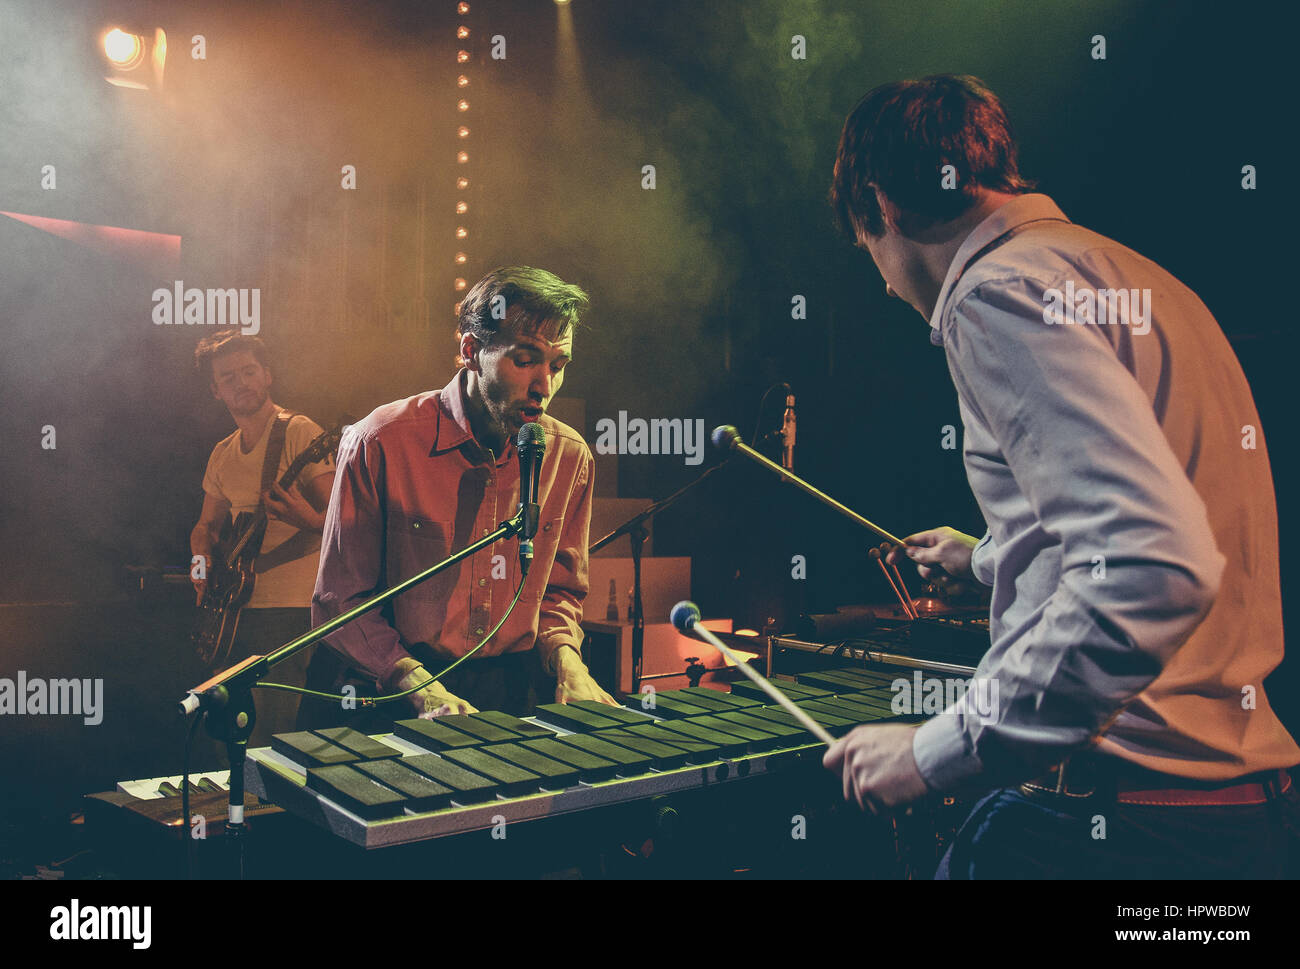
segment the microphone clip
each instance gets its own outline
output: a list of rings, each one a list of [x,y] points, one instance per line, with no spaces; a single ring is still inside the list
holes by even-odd
[[[538,529],[540,514],[540,505],[535,502],[530,502],[520,508],[521,523],[519,534],[519,554],[522,575],[527,575],[533,559],[533,540]]]
[[[528,502],[521,509],[523,513],[520,533],[521,539],[530,540],[536,536],[540,522],[540,505],[536,502]]]

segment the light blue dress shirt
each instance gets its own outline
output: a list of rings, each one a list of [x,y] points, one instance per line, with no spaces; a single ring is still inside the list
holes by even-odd
[[[1199,779],[1225,779],[1300,762],[1300,752],[1264,696],[1263,679],[1282,659],[1283,647],[1275,501],[1263,434],[1245,377],[1214,317],[1193,292],[1149,259],[1069,221],[1047,195],[1019,196],[993,212],[965,239],[948,272],[931,320],[931,341],[944,347],[960,404],[967,475],[989,528],[972,559],[979,580],[992,586],[991,645],[975,676],[996,682],[996,692],[972,693],[916,731],[913,750],[922,777],[935,789],[1024,781],[1087,746],[1152,769]],[[996,695],[996,709],[975,705]]]

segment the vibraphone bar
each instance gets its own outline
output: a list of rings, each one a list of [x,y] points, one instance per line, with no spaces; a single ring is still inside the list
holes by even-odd
[[[800,765],[820,765],[822,747],[799,721],[747,681],[738,681],[730,693],[694,687],[629,698],[629,706],[615,707],[588,701],[540,706],[533,717],[522,719],[498,712],[398,721],[393,733],[372,737],[344,728],[276,735],[271,747],[249,750],[246,779],[248,790],[320,825],[355,844],[370,848],[410,843],[585,810],[731,782]],[[909,719],[893,714],[891,682],[910,676],[917,666],[873,665],[799,673],[794,682],[779,683],[795,703],[835,737],[862,723]]]

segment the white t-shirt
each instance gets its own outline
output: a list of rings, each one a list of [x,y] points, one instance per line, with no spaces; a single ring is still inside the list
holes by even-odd
[[[248,608],[309,607],[318,569],[321,537],[270,516],[255,570],[257,575],[253,596],[247,604]],[[239,429],[217,444],[212,451],[203,480],[204,491],[230,503],[232,516],[255,511],[259,503],[263,462],[274,420],[269,420],[255,447],[246,454],[241,451]],[[294,460],[323,430],[305,415],[294,415],[288,424],[276,479],[283,475]],[[307,464],[297,478],[295,487],[301,490],[316,476],[334,471],[333,455],[323,461]]]

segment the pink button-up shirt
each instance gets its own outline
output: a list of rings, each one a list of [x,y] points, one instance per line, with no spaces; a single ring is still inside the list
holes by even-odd
[[[381,406],[344,434],[323,533],[320,566],[312,602],[313,624],[320,624],[486,536],[515,514],[519,504],[520,470],[513,440],[499,459],[474,439],[465,408],[465,371],[460,370],[445,388]],[[547,440],[540,478],[541,514],[533,560],[519,605],[496,636],[475,656],[488,657],[536,648],[546,669],[555,650],[565,645],[580,648],[582,604],[588,590],[587,556],[594,463],[588,446],[575,430],[547,415],[539,419]],[[516,539],[496,543],[338,630],[327,640],[359,670],[389,686],[399,660],[410,656],[409,645],[422,643],[449,660],[465,654],[495,625],[512,601],[520,576]]]

